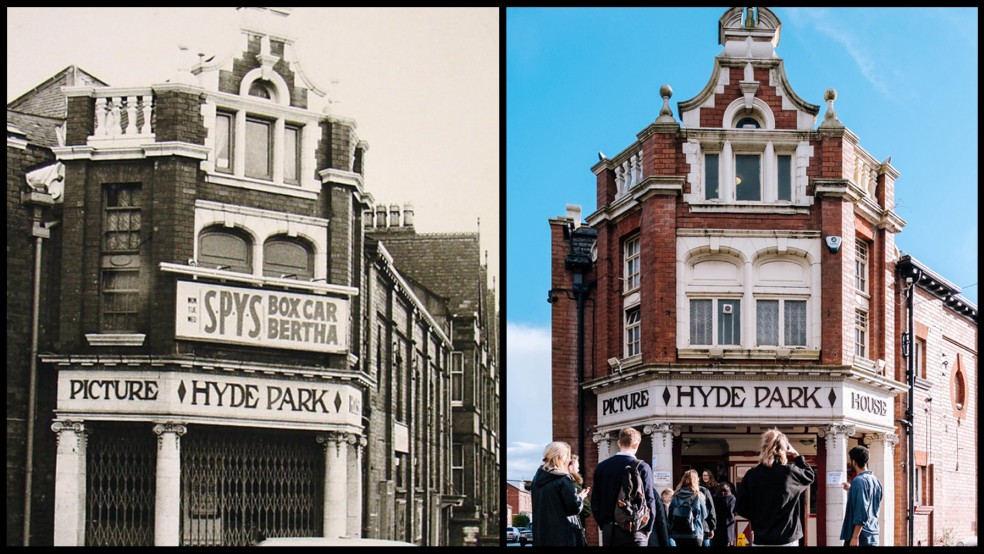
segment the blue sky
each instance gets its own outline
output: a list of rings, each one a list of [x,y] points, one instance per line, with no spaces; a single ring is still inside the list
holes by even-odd
[[[550,438],[550,311],[545,292],[549,289],[549,218],[565,215],[566,203],[581,204],[584,216],[596,210],[594,166],[599,150],[612,157],[632,143],[638,133],[657,117],[662,103],[657,90],[666,82],[674,89],[671,107],[678,120],[677,102],[695,97],[710,78],[714,57],[722,51],[717,39],[718,20],[728,8],[584,9],[508,9],[506,17],[506,81],[507,429],[507,479],[530,479]],[[822,93],[829,87],[838,90],[834,109],[840,121],[860,138],[860,145],[880,161],[890,156],[901,175],[896,184],[896,213],[908,223],[896,239],[897,246],[963,289],[963,296],[977,304],[978,228],[978,10],[974,8],[903,9],[859,8],[774,8],[782,24],[778,55],[783,58],[790,85],[803,100],[821,106],[818,124],[826,108]]]

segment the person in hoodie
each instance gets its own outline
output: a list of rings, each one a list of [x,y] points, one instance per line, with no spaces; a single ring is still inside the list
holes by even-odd
[[[677,546],[684,547],[697,547],[702,546],[705,533],[705,527],[708,514],[705,494],[699,484],[699,479],[696,470],[688,470],[683,475],[679,483],[669,506],[670,533]],[[685,533],[673,528],[673,514],[678,506],[689,502],[693,515],[693,532]]]
[[[578,516],[582,508],[584,499],[590,491],[590,487],[578,492],[568,470],[571,459],[571,449],[568,443],[559,441],[548,444],[544,452],[543,463],[536,473],[531,483],[533,546],[578,546],[581,530],[568,516]]]
[[[736,539],[736,535],[734,511],[736,502],[736,498],[731,492],[731,486],[727,483],[721,483],[718,488],[718,494],[714,497],[714,501],[717,517],[717,528],[714,536],[712,540],[712,546],[734,546]]]
[[[801,518],[803,494],[815,479],[815,472],[791,445],[784,434],[773,427],[762,434],[759,464],[747,472],[738,487],[736,513],[748,519],[753,533],[750,540],[751,545],[796,546],[803,535]]]

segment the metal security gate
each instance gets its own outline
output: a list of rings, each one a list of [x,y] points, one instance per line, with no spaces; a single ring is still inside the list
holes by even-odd
[[[215,427],[193,427],[181,440],[182,473],[181,484],[182,523],[181,542],[183,546],[215,545],[238,546],[251,544],[258,537],[321,536],[323,524],[324,451],[311,433]]]
[[[87,444],[87,467],[86,502],[87,516],[85,540],[87,546],[154,546],[154,520],[156,453],[156,438],[148,425],[97,424],[93,429]]]

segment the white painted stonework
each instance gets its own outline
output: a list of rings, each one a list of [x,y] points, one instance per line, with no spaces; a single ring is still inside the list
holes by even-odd
[[[71,413],[76,419],[122,419],[142,421],[152,421],[166,414],[170,419],[194,423],[225,424],[308,429],[346,428],[354,431],[361,428],[362,393],[352,385],[227,374],[184,372],[125,370],[73,370],[59,370],[57,411],[62,418]]]
[[[346,353],[349,348],[350,304],[349,299],[199,283],[188,281],[178,281],[175,320],[176,338],[333,353]]]
[[[837,380],[822,381],[817,379],[749,380],[742,378],[699,379],[673,376],[667,379],[636,384],[626,387],[606,390],[598,394],[598,428],[611,428],[651,421],[658,421],[688,424],[825,425],[835,421],[889,431],[893,429],[893,395],[881,390],[864,388],[854,383]]]
[[[794,357],[818,354],[820,346],[820,295],[821,273],[820,259],[821,239],[818,231],[753,231],[705,229],[689,230],[680,229],[677,239],[677,345],[681,357],[702,357],[701,350],[706,350],[710,345],[690,345],[690,299],[717,298],[737,299],[741,301],[741,345],[721,345],[722,349],[736,356],[748,357],[777,356],[778,346],[758,346],[756,340],[756,299],[776,299],[805,300],[807,304],[807,327],[806,346],[789,347]]]
[[[267,239],[279,235],[303,238],[314,247],[314,279],[323,279],[327,277],[327,261],[328,219],[318,218],[203,200],[197,200],[195,207],[195,235],[194,252],[197,260],[199,242],[197,238],[205,227],[220,225],[226,228],[237,228],[247,233],[253,241],[252,249],[253,271],[254,276],[263,276],[263,247]]]

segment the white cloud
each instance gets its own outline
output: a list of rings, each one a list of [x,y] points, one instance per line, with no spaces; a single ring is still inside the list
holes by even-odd
[[[507,322],[507,435],[510,441],[507,450],[506,477],[511,480],[531,479],[541,461],[543,449],[551,440],[552,411],[550,349],[551,341],[549,328],[512,323]]]

